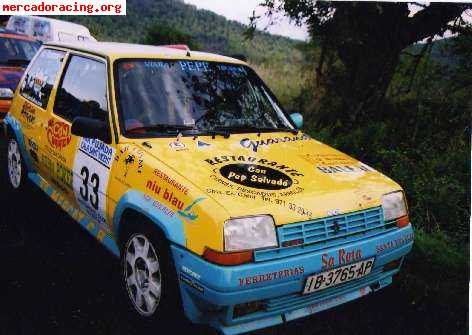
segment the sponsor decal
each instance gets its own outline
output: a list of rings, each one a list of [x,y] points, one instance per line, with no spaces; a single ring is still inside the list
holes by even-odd
[[[157,195],[169,205],[181,211],[183,211],[185,206],[184,201],[181,200],[173,191],[166,188],[164,188],[155,181],[149,179],[146,183],[146,188],[150,190],[155,194]]]
[[[352,165],[357,163],[357,161],[350,157],[343,154],[337,153],[328,153],[312,154],[301,154],[300,157],[311,164],[316,166],[318,165],[322,166],[337,165]]]
[[[153,172],[154,175],[162,180],[168,184],[174,187],[181,192],[186,195],[188,195],[189,189],[185,186],[173,178],[168,176],[167,174],[156,168]]]
[[[292,268],[261,274],[258,274],[242,278],[238,278],[239,286],[244,286],[271,281],[293,277],[303,275],[304,273],[304,266]]]
[[[362,250],[360,249],[348,251],[344,249],[339,249],[337,257],[328,255],[330,254],[324,253],[322,256],[322,270],[333,268],[335,266],[340,266],[349,264],[356,261],[360,261],[362,258]]]
[[[376,253],[379,254],[391,249],[397,248],[406,244],[414,240],[414,235],[413,233],[409,233],[393,240],[380,244],[376,246]]]
[[[189,278],[186,276],[182,274],[180,274],[180,279],[182,282],[195,289],[199,292],[202,293],[204,293],[204,287],[202,286],[193,279]]]
[[[37,152],[39,148],[38,147],[38,146],[34,140],[30,139],[28,139],[28,142],[31,149]]]
[[[141,174],[143,169],[144,164],[144,160],[143,160],[145,153],[144,151],[135,146],[125,145],[118,153],[115,157],[115,161],[118,162],[123,161],[124,165],[123,178],[126,178],[130,170],[131,169],[135,170],[138,174]]]
[[[48,151],[49,156],[54,158],[59,161],[65,164],[67,163],[67,160],[65,156],[59,151],[54,150],[52,147],[48,146],[45,146],[47,153]]]
[[[34,107],[34,106],[27,102],[25,102],[22,107],[21,114],[21,115],[23,119],[26,123],[33,124],[36,120],[36,113]]]
[[[154,207],[160,211],[165,215],[170,218],[174,217],[175,213],[174,211],[169,208],[165,205],[153,199],[149,196],[148,195],[144,195],[144,200],[147,202],[152,202],[153,207]]]
[[[111,166],[115,155],[115,149],[99,140],[82,138],[79,145],[75,158],[73,166],[73,190],[77,201],[84,212],[102,227],[108,227],[107,222],[107,203],[108,199],[107,194]]]
[[[96,227],[94,223],[86,218],[85,214],[74,205],[73,205],[58,191],[52,188],[48,183],[41,179],[39,183],[39,187],[47,194],[51,197],[51,199],[55,202],[67,213],[76,221],[82,224],[82,220],[87,220],[84,225],[87,229],[95,238],[101,242],[105,237],[109,236],[108,230],[104,230]]]
[[[341,210],[339,209],[335,209],[331,210],[328,210],[327,215],[328,217],[340,215],[341,214]]]
[[[258,189],[275,190],[279,190],[288,188],[293,185],[293,180],[285,174],[272,168],[251,164],[230,164],[220,168],[220,174],[227,179],[233,182],[244,186]]]
[[[307,134],[301,134],[303,135],[290,136],[271,138],[263,140],[254,140],[247,138],[245,138],[240,141],[240,145],[245,148],[251,149],[252,151],[257,152],[259,147],[264,146],[269,146],[274,144],[290,142],[294,142],[307,140],[311,139]]]
[[[361,163],[358,165],[347,165],[325,166],[316,166],[317,170],[321,172],[326,174],[347,173],[355,173],[366,172],[370,172],[374,171],[373,169]]]
[[[45,181],[41,179],[39,186],[45,193],[49,194],[53,201],[54,201],[65,211],[75,220],[79,222],[85,218],[85,214],[83,213],[69,202],[59,191],[55,190],[51,187]]]
[[[54,163],[47,155],[43,154],[41,156],[41,162],[45,169],[51,173],[54,171]]]
[[[184,273],[191,276],[192,277],[200,281],[201,275],[195,272],[189,268],[183,265],[181,268]]]
[[[72,171],[62,164],[58,162],[56,162],[55,177],[56,180],[63,185],[65,185],[67,188],[72,189],[73,180],[73,176]]]
[[[197,141],[197,148],[202,149],[209,148],[211,145],[205,142],[198,140]]]
[[[304,207],[290,201],[286,201],[278,196],[288,196],[303,192],[303,188],[298,187],[293,191],[282,192],[278,194],[271,192],[256,190],[246,189],[240,186],[233,188],[233,185],[230,185],[230,189],[226,190],[218,190],[211,188],[207,188],[206,191],[208,194],[220,196],[224,196],[237,197],[243,199],[252,199],[254,200],[259,199],[267,203],[283,207],[290,211],[309,218],[313,216],[312,212]],[[213,175],[211,178],[218,181],[218,177]]]
[[[179,210],[178,213],[181,216],[186,219],[188,219],[192,221],[196,220],[198,217],[198,216],[195,212],[191,212],[192,208],[200,202],[206,199],[207,198],[202,197],[195,200],[187,207],[182,211],[183,210]]]
[[[266,159],[240,155],[241,156],[227,155],[211,158],[204,161],[213,166],[222,164],[227,163],[238,163],[240,164],[245,163],[249,163],[255,165],[260,165],[268,167],[279,170],[293,177],[303,177],[304,174],[295,169],[291,168],[284,164],[279,163],[275,161],[271,161]]]
[[[234,74],[247,74],[246,69],[242,66],[227,64],[211,64],[205,61],[179,61],[180,66],[182,71],[189,72],[206,72],[213,71],[217,69],[220,71],[227,72]],[[169,66],[170,68],[170,63],[164,63],[165,65],[160,65],[164,62],[147,62],[150,63],[157,63],[157,66]]]
[[[30,149],[29,151],[30,155],[34,161],[34,162],[39,163],[38,151],[38,147],[36,143],[32,139],[28,139],[28,142]]]
[[[47,130],[47,138],[49,143],[52,148],[61,150],[69,145],[72,139],[70,131],[70,126],[64,122],[49,120]]]
[[[114,152],[113,148],[99,140],[93,139],[82,138],[80,145],[79,150],[91,158],[95,160],[103,165],[108,168],[111,168],[112,159]]]
[[[165,204],[169,205],[173,208],[177,209],[177,213],[183,218],[192,221],[198,219],[198,214],[192,211],[192,210],[197,204],[206,199],[205,197],[198,198],[191,203],[190,205],[186,206],[183,200],[176,194],[171,190],[164,188],[155,181],[149,179],[146,183],[146,188],[150,190],[157,195],[163,200]]]
[[[170,143],[169,144],[169,148],[175,151],[183,151],[188,150],[187,146],[182,142],[181,141],[182,135],[180,132],[179,134],[176,139],[176,140]]]
[[[269,204],[280,206],[300,215],[311,218],[313,213],[308,209],[295,203],[283,199],[304,192],[303,188],[299,186],[299,177],[304,177],[304,174],[289,166],[275,161],[243,155],[239,156],[224,155],[205,160],[210,166],[214,166],[213,174],[210,175],[210,179],[224,187],[224,189],[207,188],[206,193],[214,195],[222,195],[232,197],[237,197],[243,199],[259,199]]]

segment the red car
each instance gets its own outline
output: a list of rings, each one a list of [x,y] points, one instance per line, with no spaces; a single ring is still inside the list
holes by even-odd
[[[19,34],[13,31],[0,28],[0,124],[8,112],[14,92],[21,78],[23,73],[31,60],[41,45],[41,43],[25,35]]]

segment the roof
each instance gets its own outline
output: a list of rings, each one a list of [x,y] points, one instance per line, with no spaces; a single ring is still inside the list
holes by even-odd
[[[78,31],[81,31],[87,33],[87,35],[90,34],[89,30],[86,26],[79,24],[67,21],[61,20],[45,17],[38,16],[22,15],[14,15],[10,17],[10,19],[14,19],[18,17],[25,18],[29,20],[33,19],[37,20],[50,22],[51,24],[63,27],[67,26],[72,28]]]
[[[55,42],[45,43],[46,46],[53,46],[87,52],[115,59],[122,58],[161,58],[178,59],[201,60],[225,62],[239,64],[245,64],[245,63],[237,59],[215,54],[193,51],[190,50],[190,58],[185,50],[163,46],[155,46],[135,44],[110,42],[76,41],[78,42]]]

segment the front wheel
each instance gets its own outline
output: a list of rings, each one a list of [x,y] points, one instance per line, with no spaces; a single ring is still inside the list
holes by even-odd
[[[140,229],[136,229],[127,236],[122,253],[122,264],[123,280],[128,299],[136,317],[144,321],[166,323],[181,315],[180,302],[180,296],[175,268],[167,242],[159,232],[146,225]]]

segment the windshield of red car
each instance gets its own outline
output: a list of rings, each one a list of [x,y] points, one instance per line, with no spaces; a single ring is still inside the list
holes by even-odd
[[[20,65],[27,65],[36,53],[41,45],[39,42],[21,39],[4,37],[0,37],[0,64],[3,65],[19,66]]]

